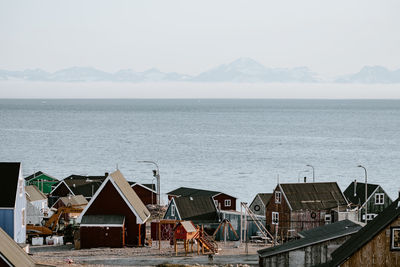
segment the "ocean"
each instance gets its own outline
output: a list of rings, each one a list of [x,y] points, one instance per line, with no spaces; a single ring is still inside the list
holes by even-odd
[[[69,100],[32,100],[0,99],[0,161],[15,161],[22,162],[25,177],[39,170],[61,179],[73,174],[99,175],[119,168],[128,180],[144,183],[154,182],[152,175],[153,165],[137,162],[143,160],[155,161],[160,167],[162,200],[166,202],[165,193],[182,186],[220,191],[238,197],[239,201],[250,202],[259,192],[272,192],[278,182],[285,183],[296,182],[306,176],[308,181],[312,181],[312,171],[308,164],[315,167],[315,181],[337,181],[343,191],[354,179],[364,182],[364,170],[356,166],[361,164],[367,168],[368,182],[380,184],[393,199],[397,198],[400,185],[400,100],[240,100],[224,99],[220,100],[200,99],[164,100]]]

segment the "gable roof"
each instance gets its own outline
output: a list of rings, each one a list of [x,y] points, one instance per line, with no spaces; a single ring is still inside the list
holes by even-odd
[[[6,260],[8,262],[15,266],[36,266],[36,264],[32,258],[6,233],[4,231],[0,226],[0,257],[4,257]]]
[[[234,198],[236,199],[236,197],[231,196],[222,192],[216,191],[207,190],[192,188],[185,187],[181,187],[179,188],[174,190],[167,193],[167,195],[182,197],[193,196],[206,196],[213,197],[220,194],[224,194]]]
[[[89,203],[83,195],[75,195],[73,196],[60,197],[58,201],[57,199],[57,202],[60,201],[66,206],[70,206],[68,205],[75,206],[81,206],[86,205]]]
[[[268,203],[273,194],[271,193],[258,193],[257,195],[259,196],[265,206]]]
[[[16,197],[19,177],[21,164],[14,162],[0,162],[0,179],[1,183],[0,192],[0,207],[9,208],[14,208],[15,204]]]
[[[345,189],[344,194],[348,201],[356,205],[363,205],[365,201],[365,183],[356,182],[356,188],[355,186],[356,191],[356,195],[354,195],[354,182],[353,182]],[[367,198],[369,198],[373,193],[379,186],[379,185],[367,183]]]
[[[182,221],[180,222],[179,222],[175,228],[176,228],[180,225],[182,225],[182,226],[188,234],[189,233],[196,232],[197,230],[193,223],[190,221]]]
[[[400,216],[400,208],[399,199],[395,201],[364,227],[356,234],[348,240],[341,246],[332,253],[332,260],[330,263],[331,266],[336,266],[341,264],[356,252],[371,240],[384,229],[393,221]]]
[[[292,210],[321,210],[328,209],[339,206],[348,204],[338,185],[336,182],[319,182],[317,183],[295,183],[279,184],[278,186],[283,192]]]
[[[44,175],[57,181],[58,181],[58,179],[48,174],[41,171],[39,171],[31,175],[24,178],[27,181],[32,180],[30,179],[36,178],[42,175]]]
[[[214,202],[210,196],[192,196],[188,197],[182,197],[174,198],[174,202],[182,220],[190,220],[199,221],[206,222],[204,221],[211,222],[218,222],[219,218]]]
[[[337,222],[333,223],[322,226],[306,231],[300,232],[303,237],[299,239],[287,242],[281,245],[276,246],[264,249],[258,251],[261,257],[267,257],[286,252],[294,250],[312,245],[334,239],[351,234],[354,234],[362,228],[360,225],[349,220],[344,220]]]
[[[111,182],[114,187],[115,187],[122,198],[134,214],[136,215],[138,223],[145,223],[151,214],[132,188],[131,188],[129,184],[121,172],[118,170],[108,175],[106,179],[102,184],[78,218],[78,221],[81,221],[86,212],[91,205],[96,199],[97,197],[108,182]]]
[[[155,184],[142,184],[135,182],[129,182],[130,186],[133,188],[135,186],[140,186],[145,189],[150,191],[156,193],[155,188]]]
[[[25,186],[25,189],[26,197],[29,202],[41,200],[47,200],[46,194],[45,196],[37,187],[33,185],[28,185],[30,186]]]

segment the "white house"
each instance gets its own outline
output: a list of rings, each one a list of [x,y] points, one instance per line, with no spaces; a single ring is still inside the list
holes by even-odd
[[[27,223],[30,224],[40,224],[44,217],[47,217],[49,212],[48,203],[47,197],[35,186],[34,185],[30,185],[25,187],[27,206]]]
[[[0,190],[0,227],[12,238],[18,243],[25,243],[26,239],[26,209],[25,186],[25,182],[22,173],[21,163],[11,162],[0,162],[0,179],[1,183]]]

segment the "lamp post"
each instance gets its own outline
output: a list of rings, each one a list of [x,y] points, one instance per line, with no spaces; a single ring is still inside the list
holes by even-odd
[[[148,161],[144,160],[146,161],[137,161],[140,163],[148,163],[152,164],[156,166],[156,170],[153,170],[153,175],[157,180],[157,200],[156,198],[157,205],[160,205],[160,175],[159,168],[156,162],[152,161]]]
[[[313,166],[309,164],[305,165],[308,167],[311,167],[312,169],[313,178],[313,182],[315,182],[315,170]]]
[[[365,223],[367,223],[367,198],[368,200],[367,191],[367,171],[365,167],[361,165],[356,166],[362,168],[363,168],[365,173]]]
[[[300,171],[298,174],[298,183],[300,183],[300,174],[303,173],[307,173],[310,171],[308,170],[302,170],[304,171]]]

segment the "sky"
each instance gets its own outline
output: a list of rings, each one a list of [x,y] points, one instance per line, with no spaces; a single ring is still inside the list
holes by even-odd
[[[185,0],[157,1],[153,0],[139,1],[103,1],[97,0],[73,1],[10,1],[0,0],[0,69],[21,70],[28,68],[40,68],[50,72],[73,66],[89,66],[110,72],[125,69],[141,71],[154,67],[164,71],[173,71],[193,75],[241,57],[250,57],[268,67],[287,67],[306,66],[323,75],[340,75],[358,72],[364,65],[381,65],[393,70],[400,68],[400,1],[341,0],[331,1],[312,0],[282,1],[211,1],[207,0],[197,1]]]

